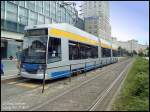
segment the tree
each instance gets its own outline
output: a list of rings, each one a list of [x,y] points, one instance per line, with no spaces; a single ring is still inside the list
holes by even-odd
[[[118,56],[132,56],[133,54],[134,53],[129,53],[126,49],[121,47],[120,45],[118,48]],[[133,52],[136,53],[136,52],[137,51]]]
[[[122,49],[120,45],[118,48],[118,56],[122,56]]]
[[[147,54],[148,58],[149,56],[149,47],[146,48]]]
[[[142,57],[144,56],[144,53],[143,52],[139,52],[139,54],[138,55]]]
[[[133,55],[137,55],[137,53],[134,49],[133,51]]]

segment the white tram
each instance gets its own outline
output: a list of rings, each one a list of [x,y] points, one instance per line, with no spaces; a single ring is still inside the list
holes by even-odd
[[[21,62],[21,76],[26,78],[39,79],[43,79],[43,72],[44,68],[46,68],[45,79],[55,79],[64,77],[68,77],[71,75],[71,71],[78,71],[83,70],[85,71],[90,70],[96,67],[101,67],[105,65],[117,62],[117,46],[112,44],[109,42],[103,39],[97,37],[79,29],[70,25],[65,23],[60,23],[62,24],[49,24],[39,25],[29,26],[25,27],[25,34],[23,40],[23,50]]]

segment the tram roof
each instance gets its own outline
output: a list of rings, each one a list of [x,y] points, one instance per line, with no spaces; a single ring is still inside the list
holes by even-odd
[[[111,44],[110,42],[103,39],[95,36],[89,33],[79,29],[73,26],[66,23],[60,23],[58,24],[43,24],[39,25],[27,26],[26,25],[25,30],[32,29],[48,28],[48,34],[54,36],[59,37],[63,37],[68,38],[82,42],[88,43],[96,45],[100,45],[105,48],[111,48]]]
[[[98,37],[95,36],[89,33],[79,29],[69,24],[65,23],[61,23],[57,24],[53,23],[54,24],[45,24],[30,26],[26,26],[26,29],[32,29],[36,28],[34,29],[41,28],[49,28],[49,29],[53,28],[62,30],[73,33],[86,37],[87,37],[91,39],[98,40]]]

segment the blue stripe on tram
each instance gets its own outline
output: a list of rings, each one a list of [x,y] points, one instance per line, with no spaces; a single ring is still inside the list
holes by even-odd
[[[70,75],[70,71],[69,70],[65,70],[65,71],[54,72],[50,73],[51,78],[54,79],[66,77],[69,77]]]
[[[71,75],[69,70],[65,70],[63,71],[53,72],[49,73],[49,76],[53,79],[61,78],[65,77],[69,77]],[[88,65],[90,66],[86,66],[86,71],[89,70],[93,69],[95,66],[93,65]],[[77,71],[81,68],[75,68],[77,69],[73,69],[72,71]]]

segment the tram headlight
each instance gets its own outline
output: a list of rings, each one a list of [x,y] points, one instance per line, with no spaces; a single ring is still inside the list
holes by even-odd
[[[23,64],[22,63],[21,70],[23,72],[27,71],[25,69],[25,65]]]
[[[23,63],[22,68],[25,68],[25,65]]]
[[[39,65],[39,69],[42,69],[43,68],[42,65]]]

